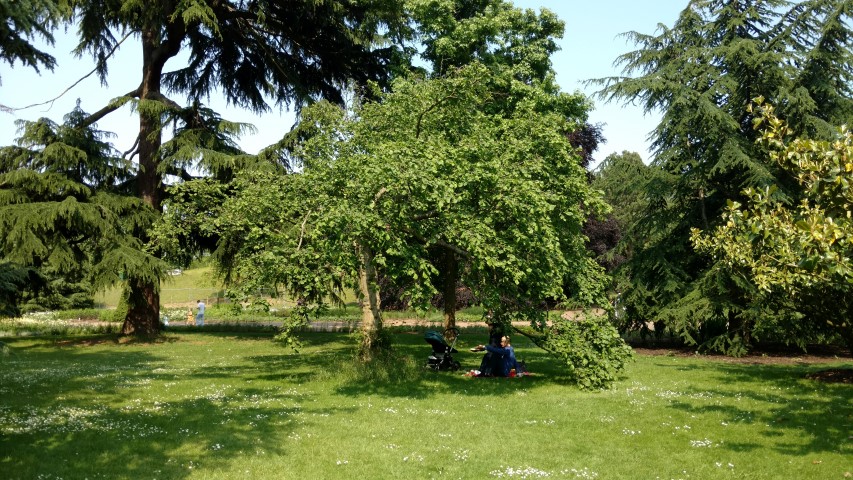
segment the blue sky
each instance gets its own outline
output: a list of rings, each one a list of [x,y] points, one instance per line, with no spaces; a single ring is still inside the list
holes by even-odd
[[[514,0],[517,7],[537,9],[546,8],[556,13],[566,24],[565,34],[560,42],[561,50],[552,58],[558,82],[565,92],[581,91],[591,96],[597,88],[584,86],[582,82],[587,79],[617,75],[621,72],[612,64],[618,56],[634,49],[619,34],[632,30],[644,33],[654,33],[659,23],[671,26],[688,0]],[[82,102],[82,108],[89,112],[97,111],[111,99],[134,89],[139,80],[138,42],[131,37],[120,48],[110,68],[109,85],[103,87],[94,75],[84,80],[52,104],[27,109],[10,114],[0,111],[0,145],[10,145],[17,135],[14,121],[18,119],[34,120],[45,116],[59,122],[64,114],[70,111],[79,97]],[[59,33],[56,45],[49,51],[58,58],[59,65],[54,73],[42,71],[41,76],[30,68],[0,64],[0,105],[16,108],[46,101],[57,96],[94,68],[94,62],[89,58],[74,59],[69,53],[76,43],[73,35]],[[647,136],[660,119],[658,113],[644,115],[641,109],[630,105],[596,103],[590,122],[604,124],[603,131],[607,141],[594,156],[599,161],[611,153],[625,150],[638,152],[646,162],[650,160]],[[246,151],[253,152],[276,141],[293,125],[292,113],[275,111],[259,117],[245,111],[227,107],[221,99],[211,98],[210,105],[226,119],[253,123],[259,131],[254,135],[247,135],[239,142]],[[112,114],[97,124],[100,129],[114,132],[118,135],[113,141],[118,150],[129,150],[138,129],[137,119],[127,107]],[[167,64],[167,68],[178,68],[173,64]]]

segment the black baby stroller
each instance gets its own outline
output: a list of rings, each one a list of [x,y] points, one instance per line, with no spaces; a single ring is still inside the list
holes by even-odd
[[[458,334],[457,329],[453,328],[445,331],[448,337],[452,338],[452,343],[448,344],[443,335],[435,331],[429,330],[425,332],[424,340],[432,346],[432,352],[428,358],[427,367],[437,371],[444,370],[456,371],[461,367],[460,363],[452,358],[452,354],[459,352],[454,348]]]

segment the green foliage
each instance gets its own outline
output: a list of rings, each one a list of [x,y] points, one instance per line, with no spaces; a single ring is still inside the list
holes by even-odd
[[[648,112],[659,110],[663,119],[651,134],[656,152],[652,175],[641,191],[643,210],[633,214],[632,227],[628,229],[625,243],[631,247],[630,259],[622,270],[626,311],[632,325],[665,324],[690,342],[723,348],[737,354],[750,342],[757,310],[751,307],[755,293],[747,282],[725,278],[718,259],[697,254],[689,240],[691,228],[710,230],[716,225],[729,200],[742,203],[744,187],[762,189],[773,183],[781,200],[796,201],[802,194],[801,187],[777,164],[768,160],[767,145],[756,141],[759,135],[751,126],[757,115],[748,109],[751,100],[760,95],[781,106],[784,115],[797,119],[797,131],[819,131],[825,136],[827,123],[844,123],[850,120],[851,29],[841,18],[849,18],[850,3],[842,0],[819,0],[790,3],[778,0],[733,0],[717,2],[690,1],[672,27],[662,26],[654,36],[629,31],[625,36],[639,48],[618,58],[627,76],[594,81],[605,88],[599,93],[603,99],[639,102]],[[724,330],[710,329],[708,325],[724,325]]]
[[[536,344],[552,354],[568,367],[569,377],[582,389],[601,389],[611,387],[618,378],[618,374],[623,371],[627,362],[633,358],[633,352],[605,316],[592,316],[581,320],[568,320],[558,317],[546,331],[544,337],[533,337]]]
[[[86,113],[79,106],[65,117],[62,126],[44,118],[34,122],[20,122],[21,135],[18,145],[0,148],[0,232],[3,238],[0,249],[4,259],[33,268],[32,281],[21,290],[26,310],[91,307],[93,290],[114,285],[123,276],[140,275],[156,279],[165,267],[147,253],[136,237],[153,223],[155,213],[132,195],[127,184],[132,175],[133,165],[119,156],[106,140],[111,135],[85,123]]]
[[[17,316],[20,312],[18,305],[21,292],[28,278],[29,270],[5,261],[0,261],[0,316]]]
[[[53,67],[53,59],[36,50],[24,52],[11,48],[36,33],[51,41],[50,30],[58,18],[74,26],[79,38],[75,54],[91,54],[97,62],[97,73],[105,86],[113,51],[133,33],[140,43],[142,71],[137,89],[122,94],[91,116],[77,110],[65,131],[47,121],[36,122],[25,132],[21,155],[30,156],[29,147],[40,146],[39,159],[29,159],[26,171],[14,172],[23,166],[16,151],[6,151],[3,156],[4,177],[22,187],[40,178],[36,196],[52,192],[62,198],[34,199],[18,192],[0,197],[6,215],[17,215],[13,226],[0,218],[9,258],[38,268],[47,256],[59,275],[68,277],[70,265],[79,266],[78,277],[91,276],[92,288],[104,288],[121,277],[129,288],[126,333],[156,333],[158,316],[159,282],[168,266],[158,258],[170,245],[150,245],[150,227],[158,215],[163,198],[166,174],[192,180],[191,171],[199,171],[225,182],[255,160],[239,151],[233,139],[251,129],[248,125],[226,121],[199,102],[219,90],[231,104],[261,112],[270,109],[269,103],[299,106],[323,97],[342,103],[341,89],[351,81],[363,87],[370,80],[385,81],[394,50],[377,48],[379,30],[392,37],[405,31],[399,3],[394,0],[365,3],[360,1],[235,4],[204,0],[157,3],[128,0],[111,2],[72,0],[59,8],[49,1],[27,1],[0,5],[10,21],[4,22],[2,59]],[[93,124],[129,102],[141,121],[136,144],[120,158],[93,130]],[[65,241],[69,235],[53,225],[87,231],[96,240],[80,241],[82,253]],[[165,74],[165,63],[183,53],[187,64]],[[88,177],[73,176],[74,165],[84,166]],[[162,94],[183,95],[186,107]],[[192,243],[176,256],[186,261]],[[121,196],[128,192],[139,196],[137,203]],[[12,212],[12,202],[28,214]],[[120,41],[114,33],[129,32]],[[193,238],[190,230],[181,239]],[[136,157],[134,168],[127,159]],[[161,142],[165,133],[171,140]]]
[[[39,37],[51,46],[54,42],[52,31],[58,21],[62,11],[65,7],[64,2],[58,2],[54,0],[3,0],[0,4],[0,18],[4,19],[0,26],[0,59],[14,66],[17,61],[38,71],[40,65],[52,71],[56,64],[55,58],[32,44],[32,40]]]
[[[418,23],[421,40],[425,47],[423,58],[432,64],[433,73],[438,76],[446,75],[455,69],[476,61],[493,70],[509,70],[513,78],[526,83],[548,80],[553,83],[553,72],[551,68],[551,57],[558,49],[556,39],[562,36],[565,23],[548,10],[544,9],[539,13],[514,7],[513,3],[503,0],[408,0],[407,5],[414,21]]]
[[[790,137],[793,133],[786,123],[776,117],[773,108],[759,103],[757,110],[760,114],[755,126],[763,128],[762,142],[770,148],[770,158],[791,174],[802,187],[803,197],[799,203],[791,204],[779,200],[775,187],[747,189],[744,193],[748,200],[746,206],[732,200],[723,216],[723,223],[704,236],[698,229],[693,231],[693,242],[699,250],[720,258],[726,271],[751,283],[757,292],[755,302],[771,303],[781,310],[791,310],[805,314],[801,321],[839,334],[849,346],[853,346],[853,311],[849,300],[853,291],[853,225],[851,218],[853,170],[853,136],[845,125],[832,142]]]
[[[368,244],[375,254],[375,265],[387,275],[412,286],[408,293],[414,304],[426,309],[436,290],[428,251],[433,245],[451,248],[470,264],[462,275],[488,307],[514,318],[537,318],[543,314],[539,307],[545,298],[563,298],[563,284],[572,284],[583,301],[595,301],[602,273],[587,256],[580,230],[586,210],[603,207],[589,187],[563,133],[570,126],[557,114],[536,112],[533,101],[504,119],[484,113],[493,98],[484,85],[490,71],[478,66],[466,67],[450,77],[428,81],[398,81],[382,103],[367,103],[351,119],[323,104],[305,111],[306,119],[320,125],[320,132],[298,146],[304,173],[284,175],[260,172],[245,175],[238,183],[238,195],[225,202],[220,220],[222,244],[237,244],[235,277],[248,291],[260,285],[282,285],[292,296],[315,302],[351,283],[360,265],[355,243]]]

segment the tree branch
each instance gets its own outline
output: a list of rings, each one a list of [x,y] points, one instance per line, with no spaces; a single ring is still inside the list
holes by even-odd
[[[422,214],[416,215],[412,217],[412,220],[417,222],[418,221],[427,220],[425,219],[435,218],[439,216],[439,212],[438,211],[434,209],[429,211]]]
[[[97,62],[96,67],[87,74],[79,79],[55,97],[46,101],[25,106],[26,107],[14,108],[2,106],[2,110],[10,113],[48,104],[51,106],[46,110],[50,110],[55,102],[87,78],[96,72],[115,52],[118,48],[126,39],[130,37],[133,32],[128,32],[120,41],[115,44],[108,54]]]
[[[455,98],[454,95],[447,95],[436,102],[427,108],[419,114],[416,126],[415,138],[418,139],[421,131],[421,127],[422,121],[425,115],[439,106],[447,100],[451,98]]]
[[[310,210],[305,216],[305,217],[302,222],[300,231],[300,235],[298,243],[296,250],[299,251],[303,242],[305,231],[306,225],[309,217],[312,212]]]
[[[92,114],[83,121],[81,125],[83,127],[87,127],[93,124],[109,114],[117,110],[123,106],[123,103],[114,103],[112,102],[100,110]],[[133,97],[135,98],[139,96],[140,89],[138,88],[127,93],[122,97]]]

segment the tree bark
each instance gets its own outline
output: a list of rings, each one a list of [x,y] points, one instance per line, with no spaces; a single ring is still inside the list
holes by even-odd
[[[161,195],[162,177],[158,170],[159,163],[158,152],[161,145],[161,120],[159,115],[150,113],[147,108],[139,108],[140,131],[138,141],[138,161],[139,169],[137,177],[138,196],[158,211],[161,207]],[[128,278],[129,296],[129,309],[122,328],[122,333],[131,334],[152,335],[159,331],[159,285],[133,278]],[[163,68],[167,59],[174,55],[174,48],[169,48],[170,42],[162,42],[160,32],[155,29],[147,29],[141,33],[143,55],[142,80],[139,90],[140,101],[160,101],[163,97],[161,93],[161,81]],[[138,232],[139,239],[146,241],[145,232]]]
[[[128,335],[149,336],[153,336],[159,334],[159,291],[149,282],[138,282],[132,280],[128,282],[127,306],[128,310],[122,328],[122,334]]]
[[[458,260],[454,252],[445,248],[444,257],[444,268],[443,301],[443,324],[445,332],[449,329],[456,328],[456,320],[457,300],[456,291],[458,280]]]
[[[362,321],[361,330],[363,336],[359,354],[363,360],[370,360],[377,351],[383,348],[381,337],[382,326],[380,296],[377,275],[374,264],[374,255],[370,247],[360,243],[358,247],[359,255],[359,287],[362,298]]]

